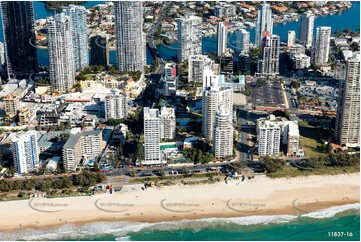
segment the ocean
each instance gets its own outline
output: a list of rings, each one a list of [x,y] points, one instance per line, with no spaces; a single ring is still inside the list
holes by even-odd
[[[228,241],[242,240],[243,241],[261,241],[284,240],[298,241],[299,240],[307,241],[311,240],[322,241],[328,240],[359,241],[360,237],[360,204],[348,204],[350,205],[337,206],[298,216],[290,215],[260,216],[256,216],[229,218],[212,218],[171,222],[148,223],[110,222],[96,222],[78,226],[71,224],[64,225],[58,228],[46,229],[29,229],[12,232],[0,233],[0,240],[67,240],[116,241],[120,240],[141,241],[167,241],[179,240],[190,241],[194,240],[207,241],[213,240]],[[330,232],[344,232],[343,237],[334,237],[330,236]]]

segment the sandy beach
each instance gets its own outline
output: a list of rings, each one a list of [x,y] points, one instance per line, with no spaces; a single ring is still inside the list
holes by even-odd
[[[44,198],[35,198],[31,200],[0,202],[1,219],[0,224],[0,231],[7,231],[28,228],[38,228],[63,225],[67,223],[80,224],[97,221],[116,221],[153,222],[214,217],[236,217],[258,215],[274,215],[285,214],[294,215],[303,214],[333,206],[356,203],[360,202],[360,174],[349,174],[348,175],[300,177],[289,179],[271,179],[264,176],[258,176],[253,180],[233,180],[227,184],[220,182],[212,185],[196,186],[169,186],[129,192],[118,192],[111,194],[100,194],[92,196],[59,198],[48,199]]]

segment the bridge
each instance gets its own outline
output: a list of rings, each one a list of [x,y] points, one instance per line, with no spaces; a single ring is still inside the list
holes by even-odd
[[[154,43],[154,42],[151,38],[147,38],[147,46],[150,51],[151,54],[154,59],[156,59],[160,57],[156,46]]]

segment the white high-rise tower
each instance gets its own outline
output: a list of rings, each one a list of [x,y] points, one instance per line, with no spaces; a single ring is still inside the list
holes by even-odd
[[[192,55],[197,55],[201,54],[202,50],[201,45],[202,47],[202,38],[199,26],[202,22],[202,18],[188,14],[187,14],[182,18],[178,19],[178,61],[181,62],[188,60],[188,57]]]
[[[219,22],[217,26],[217,54],[219,57],[225,54],[226,53],[227,39],[227,30],[225,25],[223,22]]]
[[[265,3],[264,3],[260,5],[260,9],[258,11],[257,23],[256,28],[256,32],[255,40],[256,46],[262,46],[262,40],[264,36],[264,32],[267,32],[267,35],[272,35],[273,31],[273,25],[272,12],[269,4]]]
[[[71,18],[71,27],[73,43],[74,70],[79,71],[83,68],[89,66],[88,46],[87,29],[87,20],[86,9],[84,6],[74,5],[70,5],[63,9],[64,13]]]
[[[360,147],[360,65],[361,57],[359,52],[354,53],[353,57],[347,60],[346,75],[346,80],[341,83],[336,122],[336,138],[340,145],[344,145],[348,147]]]
[[[73,85],[75,77],[74,76],[74,69],[73,46],[71,26],[71,18],[62,13],[56,15],[53,17],[47,17],[48,27],[48,42],[49,64],[49,75],[51,84],[54,90],[62,92],[65,91],[70,91]]]
[[[214,125],[213,132],[212,149],[213,153],[216,158],[223,158],[228,157],[233,155],[233,128],[232,124],[229,120],[232,115],[229,111],[220,106],[217,112],[216,112]]]
[[[313,48],[313,62],[317,65],[326,65],[329,59],[330,40],[331,34],[331,27],[317,27],[316,30],[316,37],[314,41]]]
[[[299,42],[305,45],[309,48],[310,47],[312,46],[313,37],[314,21],[314,14],[309,12],[302,14],[301,18],[300,19],[299,38]]]
[[[143,30],[143,7],[141,1],[127,1],[121,2],[116,0],[114,3],[115,24],[116,34],[116,46],[117,66],[120,71],[133,71],[131,72],[139,71],[144,72],[146,49],[146,44],[144,35]]]

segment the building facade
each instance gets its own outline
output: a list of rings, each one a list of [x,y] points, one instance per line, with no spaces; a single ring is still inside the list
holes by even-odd
[[[188,81],[191,82],[202,83],[203,81],[203,71],[206,66],[209,66],[213,71],[215,63],[212,59],[211,59],[206,55],[190,55],[188,61]]]
[[[221,4],[223,5],[218,5],[214,6],[214,15],[219,18],[234,16],[236,15],[236,6],[231,4]]]
[[[317,27],[316,30],[316,36],[314,40],[313,47],[313,60],[311,61],[317,65],[325,65],[328,63],[329,57],[330,42],[331,32],[331,27]]]
[[[313,13],[305,12],[307,13],[302,14],[300,19],[299,36],[299,42],[306,46],[308,48],[312,47],[313,38],[314,22],[314,15]]]
[[[264,121],[257,122],[258,147],[258,152],[260,156],[272,155],[276,155],[280,152],[281,134],[281,126],[275,123]]]
[[[226,53],[227,39],[227,29],[224,23],[223,22],[219,22],[217,25],[217,55],[220,57]]]
[[[19,96],[14,93],[12,93],[8,95],[3,99],[5,103],[5,108],[6,114],[12,117],[16,116],[20,108],[19,97]]]
[[[255,34],[256,34],[255,38],[255,42],[256,46],[262,47],[262,41],[264,37],[265,31],[267,35],[272,35],[273,31],[273,24],[272,11],[269,4],[265,3],[261,3],[259,11],[258,9],[258,14]]]
[[[143,7],[142,2],[123,2],[115,1],[114,4],[115,24],[116,36],[116,46],[117,66],[120,71],[129,71],[133,72],[138,71],[144,72],[144,68],[146,61],[146,47],[145,36],[143,32]]]
[[[290,31],[288,31],[287,47],[293,47],[295,45],[296,37],[296,32],[292,30]]]
[[[82,160],[84,165],[90,160],[94,161],[100,156],[103,149],[104,149],[104,145],[102,139],[102,130],[95,130],[93,131],[87,131],[76,134],[70,137],[65,144],[62,149],[62,153],[64,168],[67,170],[75,170]]]
[[[243,29],[240,29],[240,30],[236,32],[237,39],[236,50],[239,53],[243,55],[247,55],[249,54],[250,40],[250,34],[247,30]]]
[[[9,78],[15,78],[19,79],[24,78],[28,78],[30,74],[37,73],[38,71],[38,67],[37,52],[35,44],[35,32],[34,17],[33,2],[29,1],[1,1],[1,9],[3,29],[5,42],[7,69]]]
[[[233,127],[231,123],[229,121],[233,113],[229,113],[229,110],[226,110],[221,106],[216,113],[213,131],[212,150],[215,157],[219,159],[232,156],[233,154]]]
[[[279,65],[280,43],[280,37],[277,35],[272,35],[264,37],[262,48],[262,59],[259,60],[258,65],[258,75],[267,76],[271,76],[278,75],[279,73]]]
[[[233,88],[229,86],[218,85],[218,83],[214,82],[214,85],[207,87],[203,90],[202,109],[202,135],[206,138],[211,141],[213,140],[213,135],[215,119],[216,113],[221,105],[225,111],[225,112],[233,114]],[[230,116],[229,122],[232,123],[232,117]]]
[[[160,149],[160,141],[161,137],[160,132],[160,117],[159,110],[157,109],[151,109],[147,107],[146,106],[143,110],[144,114],[144,148],[145,158],[143,162],[142,160],[142,164],[148,165],[153,164],[160,164],[161,162]]]
[[[122,119],[127,117],[128,115],[128,96],[125,94],[116,94],[114,95],[110,95],[105,98],[105,118],[106,120],[113,119]]]
[[[202,54],[202,36],[198,26],[202,23],[202,18],[188,14],[187,14],[182,18],[178,19],[178,62],[188,61],[189,56],[194,55],[198,55]]]
[[[361,59],[359,51],[358,53],[354,53],[353,57],[347,60],[346,73],[346,80],[340,84],[340,94],[339,98],[337,114],[336,123],[336,139],[341,146],[352,147],[360,147],[360,61]]]
[[[27,173],[34,169],[35,165],[39,164],[39,148],[38,148],[36,132],[35,130],[30,130],[32,131],[22,132],[17,134],[12,140],[12,151],[15,171],[20,174]]]
[[[73,55],[74,71],[77,72],[86,67],[89,66],[88,45],[87,30],[87,15],[85,6],[74,5],[70,5],[63,8],[63,12],[71,18],[71,27],[73,47]]]
[[[160,113],[160,138],[163,139],[175,139],[176,137],[176,119],[175,112],[174,108],[170,108],[162,107]]]
[[[73,40],[71,28],[71,18],[63,13],[56,14],[54,17],[47,17],[48,27],[48,43],[49,65],[49,75],[50,81],[52,86],[55,91],[64,92],[69,92],[73,85],[75,77],[74,75]]]

